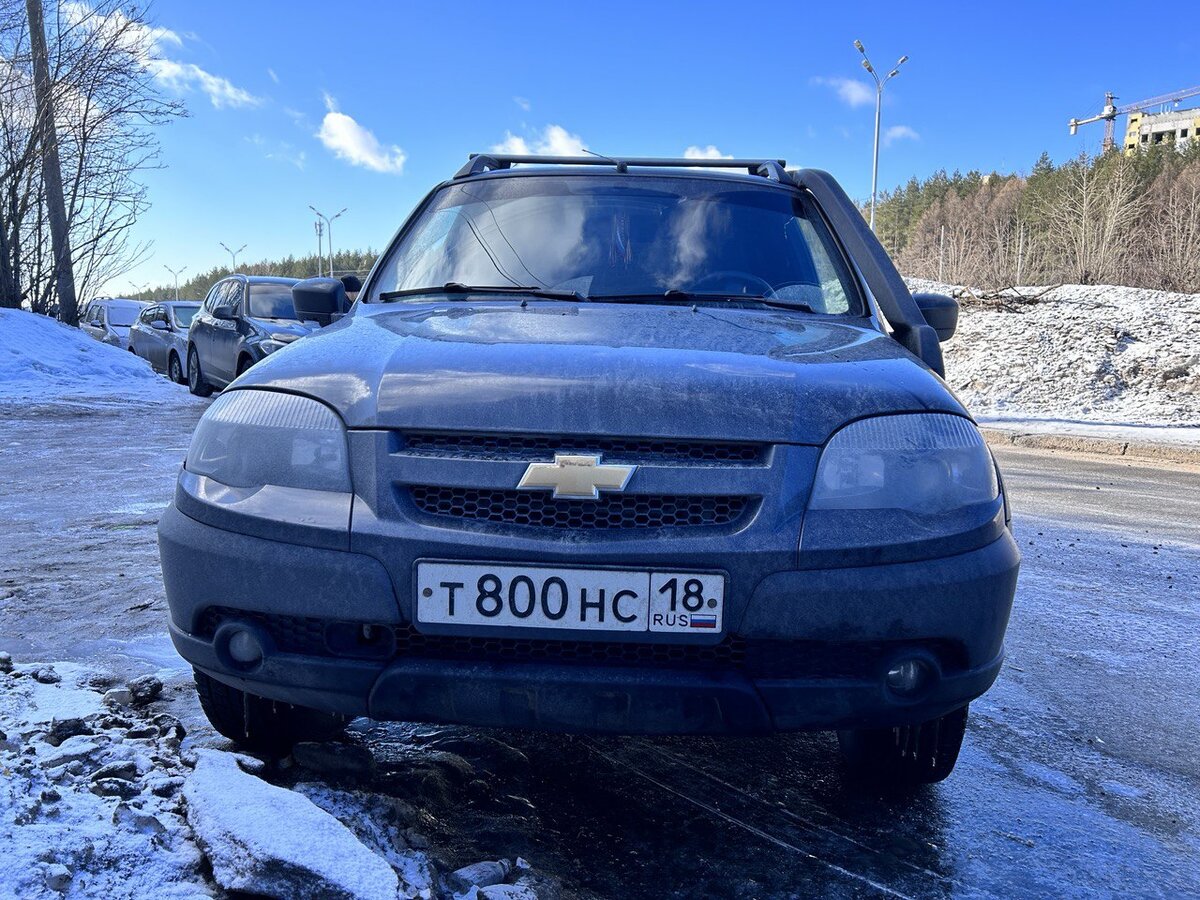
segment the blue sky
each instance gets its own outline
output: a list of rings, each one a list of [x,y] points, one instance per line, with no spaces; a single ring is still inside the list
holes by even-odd
[[[201,271],[229,259],[217,242],[246,246],[241,261],[316,250],[309,203],[329,213],[350,208],[334,227],[337,247],[381,247],[428,188],[455,171],[469,152],[496,146],[566,149],[577,143],[604,154],[681,155],[690,147],[743,156],[769,156],[833,171],[854,197],[869,195],[874,92],[852,42],[861,38],[876,66],[884,70],[903,53],[911,57],[885,92],[880,184],[887,187],[939,169],[1027,170],[1044,149],[1058,160],[1100,145],[1101,124],[1069,137],[1066,120],[1098,113],[1106,89],[1128,102],[1200,83],[1200,3],[1155,3],[1152,19],[1138,20],[1135,7],[1114,3],[665,3],[366,3],[157,0],[150,15],[160,29],[158,75],[167,94],[185,99],[191,116],[160,130],[163,168],[147,174],[152,209],[138,222],[135,238],[155,242],[151,258],[108,288],[115,293],[168,278],[163,265]]]

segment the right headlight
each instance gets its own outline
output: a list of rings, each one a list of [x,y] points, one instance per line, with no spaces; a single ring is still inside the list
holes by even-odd
[[[343,423],[331,409],[311,398],[270,391],[249,389],[224,392],[204,413],[193,435],[185,465],[187,471],[213,479],[227,486],[245,488],[271,485],[347,493],[351,491],[346,434]]]
[[[995,465],[976,425],[964,417],[937,412],[872,417],[854,422],[838,431],[828,442],[820,457],[803,527],[801,549],[805,552],[895,547],[955,536],[963,538],[976,533],[984,541],[1004,519]]]

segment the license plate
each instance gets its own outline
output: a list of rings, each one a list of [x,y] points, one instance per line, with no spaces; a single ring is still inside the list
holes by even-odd
[[[725,576],[719,573],[621,569],[597,569],[422,561],[416,562],[417,622],[430,624],[551,629],[704,634],[722,631]]]

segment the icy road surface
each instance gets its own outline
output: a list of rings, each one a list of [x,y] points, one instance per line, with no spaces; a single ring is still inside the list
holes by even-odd
[[[998,453],[1015,507],[1017,535],[1025,560],[1008,643],[1008,663],[992,691],[974,704],[963,756],[951,780],[908,799],[859,793],[842,781],[831,734],[736,740],[564,737],[358,722],[351,735],[375,753],[379,775],[360,786],[424,804],[433,851],[452,864],[517,856],[562,879],[567,897],[982,896],[1200,896],[1200,701],[1200,470],[1006,448]],[[0,411],[0,647],[22,660],[70,660],[163,675],[177,714],[199,742],[212,741],[163,630],[165,610],[153,532],[199,409],[173,410],[166,404],[101,410],[12,407]],[[487,774],[471,782],[445,781],[414,791],[412,779],[432,749],[454,751]],[[525,754],[501,753],[512,765],[496,765],[496,737]]]

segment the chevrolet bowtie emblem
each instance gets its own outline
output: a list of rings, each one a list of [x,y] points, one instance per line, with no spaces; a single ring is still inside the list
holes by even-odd
[[[622,491],[638,466],[602,465],[599,456],[555,454],[554,463],[533,463],[528,466],[518,486],[521,489],[552,489],[554,498],[599,500],[599,491]]]

